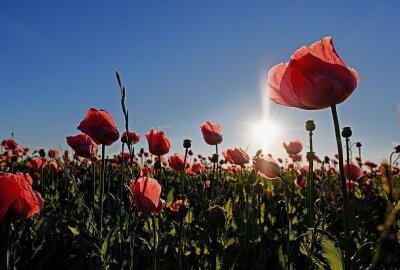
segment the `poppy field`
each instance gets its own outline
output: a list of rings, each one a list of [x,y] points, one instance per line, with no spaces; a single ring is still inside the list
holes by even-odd
[[[287,155],[279,157],[261,150],[251,153],[241,148],[224,149],[224,124],[205,120],[197,131],[203,135],[204,142],[215,154],[208,156],[193,151],[191,138],[183,139],[179,153],[171,153],[171,144],[166,131],[150,128],[147,134],[136,134],[134,123],[130,123],[126,102],[128,89],[117,71],[116,78],[120,93],[121,113],[125,120],[125,126],[117,127],[111,114],[105,109],[90,108],[82,119],[77,119],[77,134],[65,134],[69,150],[45,149],[27,149],[12,138],[3,139],[0,150],[0,269],[268,269],[400,269],[400,194],[399,145],[387,154],[388,162],[364,160],[361,154],[362,142],[357,142],[351,151],[352,128],[340,126],[339,109],[357,88],[361,74],[346,65],[335,50],[331,37],[325,37],[309,46],[304,46],[294,52],[289,61],[271,67],[266,80],[266,89],[269,99],[278,104],[303,110],[315,110],[330,109],[335,132],[330,138],[338,153],[331,157],[313,150],[314,120],[304,122],[307,140],[280,141]],[[111,156],[107,151],[112,144],[119,144],[121,151]],[[146,141],[148,148],[135,147],[139,141]]]

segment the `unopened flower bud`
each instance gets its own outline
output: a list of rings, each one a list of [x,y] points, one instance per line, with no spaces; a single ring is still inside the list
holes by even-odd
[[[397,146],[393,148],[395,149],[393,149],[395,153],[400,153],[400,145]]]
[[[183,142],[183,146],[186,150],[187,149],[191,147],[191,140],[187,139],[186,138]]]
[[[212,159],[211,157],[211,162],[215,163],[218,162],[218,155],[217,154],[213,154]]]
[[[361,142],[357,142],[356,145],[356,147],[360,148],[362,146]]]
[[[39,152],[40,157],[42,157],[42,158],[46,156],[46,153],[44,149],[40,149]]]
[[[315,125],[315,124],[314,120],[307,120],[305,123],[306,130],[310,132],[314,131],[316,126]]]
[[[351,137],[352,136],[352,132],[351,127],[344,127],[342,130],[342,137],[347,138]]]

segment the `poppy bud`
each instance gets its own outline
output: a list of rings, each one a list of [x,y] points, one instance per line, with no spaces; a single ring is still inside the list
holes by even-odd
[[[395,149],[393,149],[395,153],[400,153],[400,145],[397,146],[393,148]]]
[[[218,155],[217,154],[213,154],[212,159],[211,157],[211,162],[216,163],[218,160]]]
[[[40,157],[42,157],[42,158],[46,156],[46,151],[45,153],[44,149],[40,149],[39,152]]]
[[[327,163],[329,163],[330,159],[328,156],[325,156],[324,158],[324,162]]]
[[[186,149],[190,148],[191,146],[191,140],[187,139],[185,139],[183,143],[183,147]]]
[[[141,148],[140,151],[141,154],[144,154],[145,150],[144,152],[144,148]]]
[[[352,136],[352,132],[351,127],[344,127],[342,130],[342,137],[347,138],[351,137]]]
[[[224,227],[225,225],[226,220],[225,213],[224,209],[217,205],[209,209],[208,208],[209,213],[208,220],[207,218],[207,223],[209,227],[216,230],[217,229]]]
[[[360,148],[362,145],[360,142],[357,142],[356,145],[356,147]]]
[[[315,129],[315,122],[312,120],[307,120],[305,123],[306,130],[310,132],[314,131]]]

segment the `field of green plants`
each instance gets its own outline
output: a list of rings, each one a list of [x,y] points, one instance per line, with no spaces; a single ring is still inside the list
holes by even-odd
[[[351,142],[352,131],[350,127],[340,128],[336,108],[354,92],[359,79],[356,71],[347,67],[335,52],[331,38],[327,37],[310,46],[298,49],[288,63],[277,65],[270,70],[267,85],[270,99],[281,105],[310,110],[331,109],[335,131],[331,142],[337,146],[337,155],[329,156],[314,152],[312,142],[315,123],[311,120],[306,121],[304,128],[310,141],[282,142],[288,156],[277,157],[265,152],[248,153],[241,148],[223,149],[223,125],[205,121],[199,128],[205,143],[216,153],[210,157],[192,151],[190,138],[182,142],[180,153],[170,153],[171,143],[164,131],[152,129],[142,137],[134,131],[134,123],[129,123],[129,114],[125,104],[127,90],[118,74],[116,75],[121,95],[121,112],[125,118],[125,126],[118,130],[111,115],[107,111],[91,108],[81,122],[77,121],[77,135],[65,136],[71,150],[51,149],[27,149],[12,138],[4,139],[0,150],[0,199],[1,269],[267,269],[400,269],[399,170],[400,145],[387,154],[389,162],[379,164],[363,159],[361,154],[362,142]],[[121,153],[110,157],[106,150],[112,144],[121,144]],[[147,149],[134,147],[141,140],[147,140]]]

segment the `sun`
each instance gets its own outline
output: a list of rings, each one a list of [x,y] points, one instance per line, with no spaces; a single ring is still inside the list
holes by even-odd
[[[254,123],[252,126],[251,134],[252,140],[257,146],[263,148],[261,149],[269,151],[277,142],[281,134],[281,130],[278,124],[276,124],[273,120],[265,119],[264,120]]]

